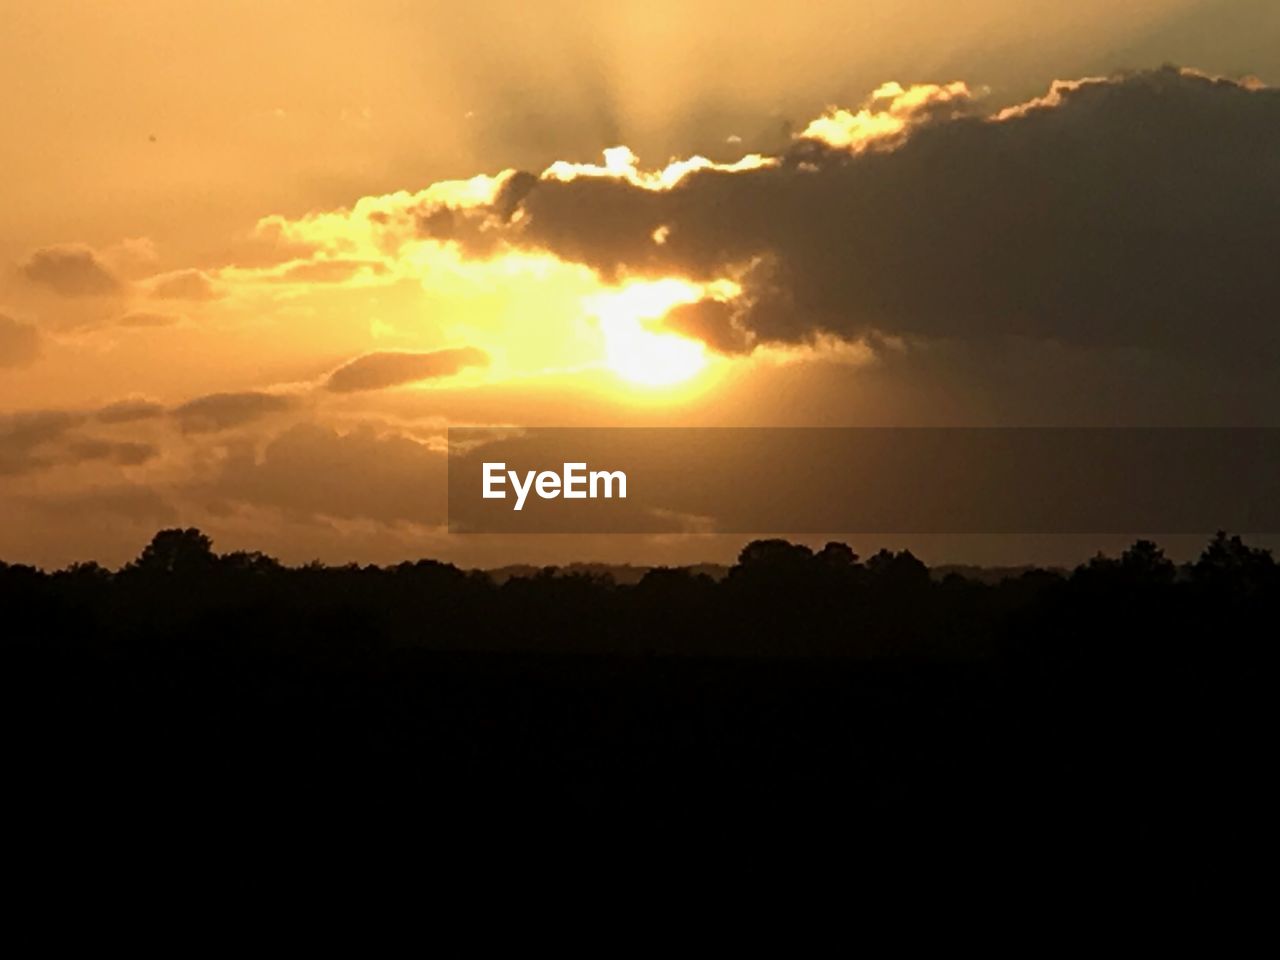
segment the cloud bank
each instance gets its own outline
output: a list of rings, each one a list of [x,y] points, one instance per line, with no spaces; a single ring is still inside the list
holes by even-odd
[[[517,252],[588,266],[606,283],[631,278],[681,277],[703,283],[729,279],[742,289],[736,298],[673,311],[668,326],[725,353],[741,353],[762,345],[810,344],[828,339],[983,342],[1015,337],[1088,349],[1137,349],[1257,370],[1280,359],[1280,272],[1272,269],[1274,225],[1280,221],[1280,91],[1172,68],[1058,83],[1043,97],[1000,111],[984,111],[981,96],[963,83],[882,86],[858,109],[832,109],[809,124],[784,153],[722,165],[697,157],[645,172],[626,148],[606,150],[604,165],[557,163],[540,174],[516,171],[435,185],[421,192],[364,198],[350,210],[266,223],[291,241],[309,243],[329,255],[375,252],[393,261],[408,244],[441,243],[478,262]]]
[[[874,334],[937,339],[1015,336],[1092,347],[1142,347],[1253,364],[1280,360],[1280,283],[1271,236],[1280,217],[1280,92],[1170,69],[1056,86],[1048,97],[993,117],[974,116],[958,88],[929,88],[917,98],[922,116],[899,105],[910,93],[895,95],[886,111],[838,112],[810,128],[778,164],[740,172],[696,171],[666,191],[643,190],[622,178],[521,180],[506,231],[511,243],[590,265],[605,275],[678,275],[700,280],[730,277],[744,288],[729,314],[699,319],[709,345],[732,348],[735,328],[753,343],[798,343],[826,334],[852,339]],[[892,148],[870,149],[888,137]]]

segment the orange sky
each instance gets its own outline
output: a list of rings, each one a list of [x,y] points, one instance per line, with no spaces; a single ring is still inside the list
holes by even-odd
[[[1053,82],[1175,62],[1258,85],[1280,81],[1280,14],[1264,2],[1139,1],[831,3],[809,10],[762,3],[592,3],[228,2],[0,3],[0,210],[0,559],[55,565],[86,558],[122,563],[161,525],[200,525],[222,549],[262,549],[290,560],[388,560],[428,554],[473,563],[581,559],[718,560],[740,540],[722,542],[454,541],[441,532],[434,481],[448,424],[916,424],[1187,420],[1158,390],[1111,396],[1128,407],[1078,401],[1080,377],[1109,378],[1093,354],[1056,365],[1062,388],[1010,405],[987,374],[966,379],[963,358],[930,373],[957,337],[868,320],[855,328],[825,315],[798,333],[750,324],[759,271],[772,254],[716,260],[664,221],[644,234],[646,266],[618,270],[575,248],[616,214],[572,199],[602,182],[629,210],[659,194],[680,198],[693,177],[761,178],[789,164],[798,144],[817,144],[845,164],[893,153],[921,130],[972,116],[994,125],[1004,109],[1045,95]],[[544,229],[559,207],[498,222],[491,214],[520,183],[516,170],[533,174],[546,197],[565,197],[568,236],[517,233]],[[1060,351],[1062,338],[1047,335],[1015,350]],[[847,307],[871,318],[895,298]],[[911,356],[912,375],[894,373]]]

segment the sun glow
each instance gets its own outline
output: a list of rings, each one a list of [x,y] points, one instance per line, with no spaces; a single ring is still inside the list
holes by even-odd
[[[584,305],[588,313],[598,319],[604,338],[605,365],[620,378],[637,385],[654,388],[672,386],[690,380],[705,369],[709,361],[705,344],[675,334],[655,331],[647,325],[659,319],[674,306],[701,300],[705,293],[700,286],[681,280],[668,279],[654,282],[633,282],[617,290],[584,298]]]

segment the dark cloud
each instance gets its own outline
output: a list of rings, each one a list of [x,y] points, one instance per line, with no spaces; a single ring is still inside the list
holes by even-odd
[[[735,321],[735,308],[729,303],[711,299],[705,299],[697,302],[678,305],[668,312],[661,325],[666,329],[703,342],[712,349],[725,354],[748,352],[751,344],[749,335]]]
[[[38,330],[32,325],[22,322],[0,313],[0,368],[27,366],[39,356],[41,348],[41,340]]]
[[[48,288],[61,296],[72,297],[106,296],[123,292],[123,284],[102,262],[91,248],[83,245],[60,245],[38,249],[21,265],[20,270],[27,280]]]
[[[111,440],[78,434],[74,429],[85,421],[84,415],[63,411],[36,411],[0,417],[0,475],[19,475],[57,465],[74,464],[92,461],[110,462],[122,466],[136,466],[151,460],[158,453],[152,446],[137,442]]]
[[[177,419],[182,431],[188,433],[214,432],[242,425],[291,408],[296,402],[290,397],[251,391],[247,392],[211,394],[191,400],[174,409],[171,414]]]
[[[187,269],[163,275],[152,280],[151,295],[155,299],[200,301],[216,299],[222,295],[208,275],[199,270]]]
[[[25,413],[0,415],[0,475],[21,473],[44,466],[51,461],[42,448],[60,439],[82,419],[74,414],[61,411],[34,411]]]
[[[247,446],[226,460],[211,490],[203,491],[228,501],[275,507],[299,516],[373,520],[385,523],[412,522],[434,525],[444,524],[446,456],[402,435],[381,436],[368,426],[343,435],[315,424],[298,424],[271,440],[260,459]]]
[[[473,347],[461,347],[427,352],[379,352],[364,355],[350,361],[330,374],[325,384],[328,390],[336,392],[349,392],[375,390],[428,379],[450,376],[470,367],[486,366],[490,360],[484,351]]]
[[[1049,97],[997,118],[947,117],[919,127],[896,149],[857,153],[801,140],[775,166],[743,172],[698,171],[668,190],[645,190],[618,178],[584,177],[564,182],[513,177],[500,203],[519,213],[505,230],[511,241],[592,266],[607,277],[681,275],[698,279],[735,277],[745,288],[730,319],[719,306],[672,319],[722,349],[725,331],[736,329],[760,342],[796,343],[827,333],[853,340],[873,334],[924,339],[992,340],[1012,336],[1093,348],[1144,348],[1271,373],[1280,355],[1280,271],[1275,269],[1274,227],[1280,220],[1280,92],[1169,69],[1056,87]],[[664,243],[652,238],[664,226]]]

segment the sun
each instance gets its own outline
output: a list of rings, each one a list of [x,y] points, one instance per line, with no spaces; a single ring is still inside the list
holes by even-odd
[[[657,333],[645,328],[640,318],[634,317],[619,316],[600,319],[605,335],[607,367],[624,380],[641,386],[654,387],[672,386],[692,379],[707,366],[706,348],[702,343],[671,334]]]
[[[706,345],[675,334],[652,330],[646,323],[659,319],[675,305],[697,301],[705,295],[703,289],[696,284],[674,279],[656,281],[632,282],[617,290],[591,296],[583,302],[589,314],[597,318],[604,338],[604,365],[620,378],[636,385],[653,388],[668,387],[688,381],[704,370],[709,362]]]

